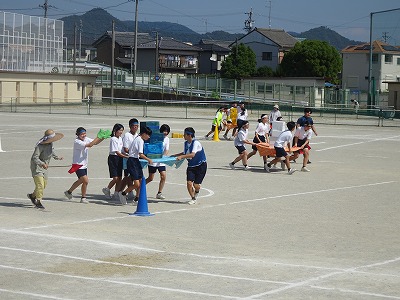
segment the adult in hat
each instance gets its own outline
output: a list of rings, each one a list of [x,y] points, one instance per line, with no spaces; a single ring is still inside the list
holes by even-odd
[[[31,193],[27,194],[28,197],[37,208],[44,209],[44,207],[41,202],[43,198],[44,189],[46,188],[48,179],[48,169],[51,158],[58,160],[64,159],[55,154],[53,147],[53,143],[63,138],[63,134],[54,132],[51,128],[45,131],[45,132],[43,137],[36,143],[34,151],[31,158],[30,166],[32,174],[33,179],[35,184],[35,190]]]
[[[279,109],[279,105],[277,104],[276,103],[273,107],[273,108],[269,115],[269,122],[271,125],[273,121],[277,121],[278,118],[281,117],[281,113]]]

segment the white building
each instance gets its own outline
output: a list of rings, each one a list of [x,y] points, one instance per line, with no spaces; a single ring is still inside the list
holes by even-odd
[[[285,53],[289,51],[293,48],[295,44],[298,40],[287,33],[281,29],[271,29],[255,28],[250,32],[239,39],[238,38],[237,44],[241,43],[247,46],[253,50],[256,54],[256,58],[257,68],[265,66],[269,67],[275,70],[282,60]],[[232,46],[236,43],[232,43],[231,46]]]
[[[371,87],[382,92],[386,92],[388,89],[388,81],[393,82],[400,81],[400,47],[395,47],[380,41],[374,41],[372,51],[372,71],[371,76],[373,82]],[[345,89],[365,91],[368,91],[368,81],[370,54],[370,43],[359,45],[352,45],[347,47],[341,51],[343,60],[342,81],[342,87]]]

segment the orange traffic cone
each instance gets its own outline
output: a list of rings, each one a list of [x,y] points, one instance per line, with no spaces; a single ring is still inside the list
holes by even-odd
[[[216,124],[214,132],[213,141],[220,142],[219,136],[219,132],[218,127]]]

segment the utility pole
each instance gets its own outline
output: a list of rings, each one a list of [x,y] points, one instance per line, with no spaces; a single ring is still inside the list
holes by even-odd
[[[48,0],[45,0],[45,3],[42,5],[40,5],[38,6],[44,9],[44,18],[47,18],[47,15],[48,9],[54,7],[50,5],[48,5]]]
[[[248,32],[250,32],[252,29],[254,21],[252,18],[253,12],[252,13],[252,9],[251,7],[250,12],[244,14],[247,14],[249,16],[247,20],[246,19],[244,23],[245,25],[244,30]]]
[[[382,34],[382,38],[385,43],[388,43],[389,39],[390,41],[391,36],[388,35],[388,32],[383,32]]]
[[[76,72],[76,55],[77,43],[77,39],[76,35],[77,31],[77,26],[75,22],[74,25],[74,41],[73,58],[73,74],[77,73]]]
[[[82,31],[83,25],[82,20],[80,20],[79,33],[79,61],[81,61],[82,47]]]
[[[155,48],[155,79],[158,78],[159,68],[159,35],[158,31],[156,31],[156,35]]]

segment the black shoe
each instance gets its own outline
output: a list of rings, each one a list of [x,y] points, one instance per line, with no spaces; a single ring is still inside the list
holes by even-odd
[[[37,200],[36,198],[36,204],[35,204],[37,208],[41,209],[45,209],[45,207],[41,204],[40,200]]]
[[[34,198],[32,193],[28,193],[27,196],[31,201],[33,204],[34,205],[36,206],[36,199]]]

